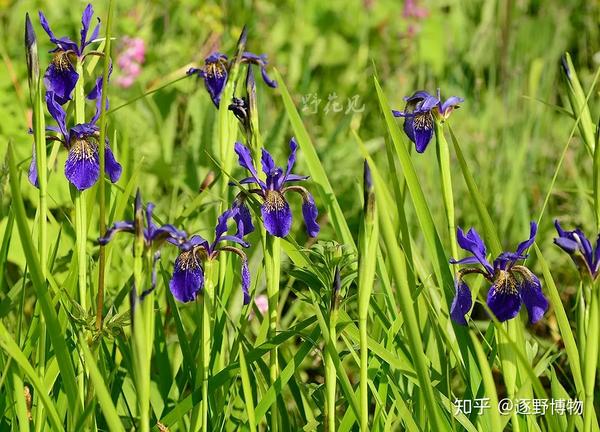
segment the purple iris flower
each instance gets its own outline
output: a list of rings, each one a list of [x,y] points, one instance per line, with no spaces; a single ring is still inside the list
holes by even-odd
[[[422,90],[415,92],[412,96],[404,98],[407,103],[404,111],[391,110],[395,117],[402,117],[405,119],[403,128],[406,134],[415,145],[417,153],[423,153],[427,147],[434,133],[435,114],[445,121],[451,113],[464,99],[459,97],[453,96],[442,103],[438,89],[438,97],[433,96],[427,92]]]
[[[530,322],[535,323],[541,319],[548,307],[548,302],[542,293],[540,280],[526,267],[516,263],[527,258],[526,251],[533,243],[537,232],[537,224],[532,221],[530,228],[530,237],[519,244],[515,252],[503,252],[490,264],[486,257],[486,246],[477,232],[472,228],[465,234],[460,227],[457,231],[457,240],[460,247],[474,255],[460,260],[451,259],[450,264],[480,264],[484,268],[470,267],[459,270],[455,283],[456,294],[451,306],[450,315],[456,323],[466,325],[465,315],[471,310],[472,302],[471,292],[463,279],[466,274],[481,274],[492,284],[487,296],[487,304],[498,320],[502,322],[516,317],[523,302],[527,309]]]
[[[231,63],[226,55],[219,52],[212,52],[205,60],[205,65],[201,68],[190,68],[187,72],[188,75],[195,74],[204,80],[205,86],[215,106],[219,107],[221,96],[227,82]],[[250,52],[243,52],[241,59],[241,63],[259,65],[263,79],[268,86],[273,88],[277,88],[277,82],[269,77],[266,71],[268,63],[266,55],[257,55]]]
[[[216,259],[220,252],[229,252],[238,255],[241,260],[241,275],[244,304],[248,304],[250,300],[249,290],[250,278],[247,256],[241,249],[225,244],[225,242],[232,242],[247,248],[249,244],[242,239],[247,232],[243,222],[236,217],[239,210],[234,208],[227,210],[219,217],[215,230],[214,242],[210,243],[199,235],[194,235],[188,240],[178,244],[180,252],[175,262],[173,274],[169,285],[173,295],[179,302],[188,302],[193,301],[204,286],[204,280],[203,261]],[[226,234],[228,229],[227,223],[231,218],[237,222],[237,233],[233,235]]]
[[[593,281],[596,279],[599,273],[600,265],[600,234],[597,238],[594,249],[590,241],[580,229],[576,229],[572,231],[567,231],[563,230],[558,221],[559,220],[555,220],[555,227],[558,233],[559,237],[554,239],[554,243],[569,254],[577,266],[580,272],[589,274]]]
[[[66,37],[57,38],[53,32],[44,14],[40,10],[39,15],[40,23],[50,38],[50,41],[56,45],[56,48],[49,52],[53,53],[53,58],[44,75],[44,81],[47,91],[55,93],[55,99],[61,106],[71,99],[71,94],[79,77],[73,64],[74,58],[83,59],[85,48],[98,37],[100,21],[98,17],[98,22],[88,39],[88,33],[90,29],[93,15],[94,13],[92,5],[88,4],[83,13],[81,21],[82,25],[79,44]]]
[[[300,194],[303,200],[302,211],[307,232],[310,237],[316,237],[320,229],[317,221],[318,211],[312,196],[304,187],[295,185],[287,186],[285,184],[306,180],[310,177],[291,174],[296,158],[297,143],[293,137],[289,144],[291,152],[288,161],[286,171],[276,165],[268,151],[263,148],[261,161],[262,165],[262,170],[266,177],[265,181],[261,180],[254,166],[250,150],[241,143],[236,142],[235,149],[239,159],[239,165],[249,171],[251,176],[240,180],[239,184],[255,184],[259,187],[239,193],[234,206],[240,209],[238,218],[243,221],[244,226],[253,228],[250,217],[250,213],[245,204],[245,193],[257,194],[262,200],[261,213],[265,228],[269,234],[279,237],[285,237],[290,231],[292,223],[292,213],[284,194],[288,192],[295,192]]]
[[[98,78],[95,86],[88,96],[88,99],[96,100],[96,111],[92,119],[89,123],[78,124],[68,129],[66,123],[66,112],[57,100],[54,92],[48,91],[45,96],[48,110],[57,123],[59,127],[48,127],[51,131],[59,132],[63,137],[58,139],[63,142],[68,151],[68,157],[65,164],[65,176],[80,191],[87,189],[94,185],[100,176],[99,145],[99,128],[96,124],[100,116],[102,85],[102,78]],[[119,179],[123,168],[116,160],[107,141],[105,147],[105,171],[113,184]],[[38,186],[36,161],[34,152],[29,169],[29,180],[33,185]]]
[[[142,228],[144,240],[144,247],[154,254],[152,272],[152,288],[141,293],[142,298],[153,290],[156,285],[156,265],[160,257],[160,247],[166,242],[177,245],[181,245],[187,241],[188,237],[185,231],[180,230],[169,223],[158,227],[153,221],[153,211],[155,207],[154,203],[148,202],[145,210],[146,222],[146,226]],[[107,230],[104,236],[98,239],[99,245],[105,245],[112,240],[116,233],[121,232],[127,232],[135,235],[136,231],[136,219],[116,222]],[[134,215],[139,215],[139,224],[143,223],[142,217],[143,205],[139,189],[134,204]]]

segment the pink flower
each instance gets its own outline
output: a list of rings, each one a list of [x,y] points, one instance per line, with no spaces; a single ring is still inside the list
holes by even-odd
[[[267,295],[263,294],[261,294],[256,297],[254,301],[261,315],[265,315],[267,313],[268,309],[268,299]],[[255,317],[254,316],[254,309],[251,309],[248,319],[250,320]]]
[[[132,38],[125,36],[122,40],[122,48],[116,62],[120,72],[119,76],[115,80],[117,85],[123,88],[128,88],[133,84],[141,72],[142,66],[145,60],[145,43],[143,39],[138,37]]]

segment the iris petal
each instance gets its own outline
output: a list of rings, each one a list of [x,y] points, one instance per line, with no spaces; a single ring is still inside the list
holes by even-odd
[[[239,202],[234,203],[234,208],[238,209],[234,216],[234,220],[237,225],[237,231],[235,236],[239,238],[243,238],[244,236],[249,234],[255,230],[252,220],[250,212],[248,208],[243,201]]]
[[[67,58],[63,59],[54,60],[47,68],[44,75],[44,83],[46,90],[55,94],[56,101],[62,105],[71,99],[71,95],[77,82],[79,76]],[[61,54],[56,54],[55,56],[67,57],[67,54],[63,53]]]
[[[99,159],[97,147],[84,139],[74,139],[69,150],[68,157],[65,164],[65,177],[80,191],[88,189],[95,184],[99,177]]]
[[[307,194],[306,197],[303,197],[302,211],[304,219],[307,232],[308,235],[313,238],[317,236],[320,230],[319,224],[317,223],[318,211],[317,207],[311,194]]]
[[[284,237],[290,232],[292,221],[292,214],[289,205],[282,194],[280,192],[272,190],[267,190],[265,193],[265,199],[264,203],[261,207],[261,213],[265,228],[269,234],[279,237]]]
[[[460,227],[457,230],[457,241],[460,247],[474,255],[477,259],[486,269],[491,274],[493,274],[493,268],[486,258],[487,253],[485,244],[476,230],[472,228],[465,234]]]
[[[433,136],[433,127],[428,127],[420,128],[413,125],[414,131],[414,140],[416,151],[419,153],[423,153],[426,149]]]
[[[461,279],[457,279],[455,282],[455,296],[451,305],[450,312],[450,316],[457,324],[466,325],[467,323],[465,316],[470,310],[472,306],[472,295],[466,283]]]
[[[28,179],[32,185],[33,185],[38,188],[39,188],[38,174],[37,169],[37,164],[36,157],[35,144],[33,144],[32,153],[32,157],[29,168],[28,173]]]
[[[519,312],[521,305],[521,298],[519,293],[518,284],[515,278],[506,272],[501,272],[499,277],[489,290],[487,298],[487,304],[496,317],[501,322],[514,318]]]
[[[109,178],[112,183],[116,183],[119,179],[121,175],[122,171],[122,167],[116,160],[110,146],[106,142],[105,149],[105,172]]]
[[[540,280],[534,274],[524,267],[522,268],[526,271],[520,289],[520,296],[527,309],[530,323],[534,324],[541,319],[548,308],[548,301],[542,292]]]
[[[194,300],[203,287],[204,281],[204,277],[202,268],[193,251],[187,251],[180,254],[175,261],[173,274],[169,284],[170,289],[175,299],[181,302],[189,302]]]

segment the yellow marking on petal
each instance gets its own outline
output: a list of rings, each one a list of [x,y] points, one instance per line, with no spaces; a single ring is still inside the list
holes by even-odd
[[[61,50],[55,52],[52,59],[52,63],[58,71],[64,71],[68,69],[72,68],[72,64],[68,52]]]
[[[264,202],[266,210],[270,212],[273,211],[281,211],[285,207],[286,203],[285,199],[282,193],[278,191],[272,190],[267,190],[265,194],[265,198]]]
[[[179,268],[184,271],[197,269],[201,267],[197,256],[194,250],[189,250],[191,251],[186,251],[181,253],[178,258],[179,264]]]
[[[219,78],[225,75],[225,68],[221,60],[209,64],[205,66],[205,71],[206,75],[210,78],[214,78],[215,77]]]
[[[415,115],[414,118],[413,124],[415,129],[429,129],[433,128],[433,118],[430,112],[426,112],[426,113]]]
[[[88,136],[83,138],[75,138],[71,139],[70,145],[69,156],[78,160],[93,160],[98,147],[97,140],[92,136]]]
[[[494,282],[495,290],[493,295],[502,294],[513,294],[513,295],[518,293],[518,284],[516,278],[509,272],[505,270],[499,270],[496,275]]]

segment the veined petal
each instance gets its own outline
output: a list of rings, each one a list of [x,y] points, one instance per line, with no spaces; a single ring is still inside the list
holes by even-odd
[[[462,265],[463,264],[479,264],[480,262],[476,257],[472,256],[468,257],[466,257],[462,259],[458,260],[452,258],[448,261],[452,264]]]
[[[53,32],[44,14],[40,10],[39,15],[40,23],[48,35],[50,39],[50,41],[56,45],[58,49],[62,50],[67,51],[71,50],[78,53],[79,49],[78,45],[70,39],[66,37],[57,38]]]
[[[219,216],[217,224],[215,228],[215,240],[213,246],[217,244],[220,240],[222,236],[226,233],[228,229],[227,225],[228,221],[232,218],[236,210],[228,209]]]
[[[203,287],[204,281],[204,276],[202,267],[198,258],[193,250],[189,250],[181,253],[177,258],[174,265],[174,271],[169,284],[170,289],[175,299],[181,302],[189,302],[194,300]]]
[[[28,172],[28,179],[32,185],[33,185],[38,188],[39,188],[38,174],[37,169],[37,164],[36,157],[35,144],[36,143],[32,144],[32,156]]]
[[[250,302],[250,298],[249,289],[251,281],[251,277],[248,265],[248,259],[242,259],[241,276],[243,296],[243,302],[245,306]]]
[[[467,323],[465,316],[470,310],[472,306],[472,295],[469,288],[460,276],[455,281],[455,296],[451,305],[450,314],[452,320],[461,325],[466,325]]]
[[[318,211],[317,207],[311,194],[307,192],[306,197],[303,197],[302,210],[303,215],[308,236],[313,237],[313,238],[317,236],[320,230],[319,224],[317,223]]]
[[[291,172],[295,164],[296,160],[296,156],[298,145],[294,137],[292,137],[289,142],[290,152],[288,159],[286,173],[282,183],[287,181],[291,181],[293,180],[288,180],[291,175],[292,175]]]
[[[225,61],[226,57],[219,53],[213,53],[205,60],[204,73],[203,75],[205,86],[215,106],[218,108],[219,106],[221,96],[228,78],[228,72]]]
[[[88,189],[95,184],[99,177],[99,159],[98,150],[96,144],[84,138],[76,138],[71,140],[69,152],[65,165],[65,177],[80,191]]]
[[[519,283],[511,273],[501,270],[498,273],[493,284],[488,293],[487,300],[487,304],[500,322],[514,318],[519,312],[521,305],[521,299],[519,289]]]
[[[56,100],[55,93],[51,91],[46,91],[46,102],[48,111],[57,123],[58,126],[66,141],[68,141],[69,135],[66,126],[66,113],[60,104]]]
[[[246,235],[252,233],[255,229],[252,220],[250,212],[243,199],[239,198],[234,202],[234,208],[238,210],[234,215],[234,220],[237,226],[237,231],[235,236],[241,239]]]
[[[493,266],[488,262],[486,257],[487,253],[485,244],[476,230],[472,228],[465,234],[460,227],[457,230],[457,242],[461,248],[473,254],[477,259],[486,269],[489,272],[490,276],[493,275]]]
[[[261,207],[261,214],[265,228],[269,234],[279,237],[284,237],[290,232],[292,221],[292,214],[289,205],[281,192],[273,190],[267,190],[265,193],[264,203]]]
[[[549,302],[543,294],[540,280],[530,270],[523,266],[514,266],[513,270],[521,275],[522,279],[519,290],[521,299],[527,309],[530,323],[534,324],[542,318],[548,308]]]
[[[265,174],[269,174],[273,172],[275,170],[276,166],[274,161],[270,153],[264,148],[262,148],[262,149],[261,159],[262,169]]]
[[[53,92],[55,95],[55,99],[62,105],[71,99],[71,95],[78,80],[79,76],[70,62],[66,53],[61,51],[56,53],[52,61],[46,70],[44,76],[44,84],[48,92]]]
[[[240,166],[248,170],[254,178],[261,188],[265,189],[266,187],[265,183],[260,180],[257,173],[256,169],[254,166],[250,150],[245,146],[239,142],[236,142],[234,148],[235,151],[238,156],[238,162]]]
[[[269,87],[273,88],[277,88],[277,81],[273,79],[270,78],[267,73],[265,65],[260,67],[261,71],[261,75],[263,80]]]
[[[423,153],[426,149],[433,136],[433,120],[429,121],[432,117],[430,113],[415,116],[412,120],[412,126],[414,130],[414,140],[416,151],[419,153]],[[404,122],[408,122],[408,118],[407,120]]]
[[[127,232],[131,232],[131,233],[135,232],[135,226],[133,221],[120,221],[114,223],[106,232],[104,236],[99,238],[98,241],[100,245],[106,245],[114,236],[118,232],[122,231]]]
[[[116,183],[119,179],[121,175],[122,171],[122,166],[117,162],[111,149],[107,141],[105,145],[105,172],[109,178],[112,183]]]

